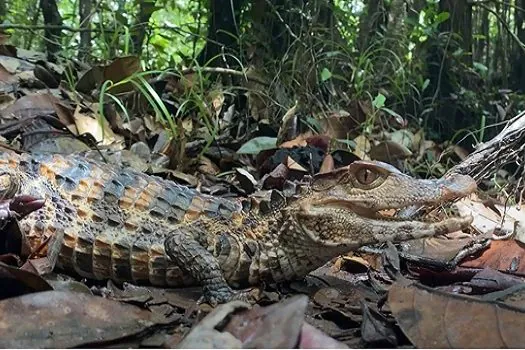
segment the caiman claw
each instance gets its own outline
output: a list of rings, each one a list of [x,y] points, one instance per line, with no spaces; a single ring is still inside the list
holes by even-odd
[[[0,222],[4,222],[11,219],[20,219],[33,212],[43,207],[46,200],[27,195],[17,195],[12,198],[8,199],[0,200]]]

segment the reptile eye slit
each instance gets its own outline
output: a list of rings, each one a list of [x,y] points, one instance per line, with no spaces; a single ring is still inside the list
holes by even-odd
[[[374,171],[373,171],[368,168],[363,168],[356,172],[356,178],[359,183],[365,185],[369,185],[375,181],[378,177],[378,174]]]

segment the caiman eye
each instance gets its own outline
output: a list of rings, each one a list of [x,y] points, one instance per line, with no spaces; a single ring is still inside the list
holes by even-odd
[[[373,182],[378,178],[378,174],[375,172],[367,168],[363,168],[356,173],[356,178],[359,183],[363,185],[369,185]]]

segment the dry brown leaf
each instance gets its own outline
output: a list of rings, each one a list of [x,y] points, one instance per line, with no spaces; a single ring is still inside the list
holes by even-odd
[[[475,195],[470,196],[462,199],[455,203],[454,206],[461,215],[473,215],[474,220],[471,226],[479,232],[485,234],[492,234],[495,228],[501,228],[501,218],[498,214],[488,207],[484,205],[482,201]],[[503,229],[513,229],[513,223],[507,220],[503,225]]]
[[[323,133],[333,138],[338,139],[347,139],[350,131],[354,129],[357,125],[355,121],[347,111],[340,110],[331,112],[328,116],[319,116],[315,118],[320,122]]]
[[[370,149],[369,155],[372,160],[377,160],[390,163],[391,162],[400,159],[405,159],[411,156],[412,152],[405,146],[394,141],[383,141],[376,145],[372,145]]]
[[[218,175],[220,172],[220,168],[207,157],[203,156],[202,155],[199,159],[199,163],[198,168],[199,172],[210,175]]]
[[[104,68],[103,75],[103,80],[109,80],[115,83],[119,82],[125,79],[142,70],[140,62],[140,58],[136,56],[126,56],[117,58],[110,64]],[[134,90],[134,85],[130,82],[120,85],[116,87],[111,87],[111,93],[116,94],[132,91]]]
[[[327,173],[332,171],[335,169],[335,165],[333,157],[329,154],[327,154],[323,160],[323,161],[320,168],[319,173]]]
[[[370,151],[371,145],[370,141],[367,137],[363,135],[359,135],[353,140],[356,144],[356,148],[354,152],[354,154],[363,160],[370,160],[370,158],[368,155]]]
[[[524,310],[507,306],[501,303],[486,302],[473,298],[450,294],[434,290],[414,284],[406,280],[400,280],[389,289],[388,302],[393,315],[404,333],[415,346],[420,348],[525,348],[525,339],[522,335],[525,324]]]
[[[454,258],[460,251],[477,239],[471,235],[463,233],[461,230],[453,233],[409,241],[402,243],[403,252],[413,255],[446,262]]]
[[[100,297],[91,296],[84,293],[78,293],[51,291],[29,294],[19,297],[0,301],[0,348],[66,348],[106,341],[110,341],[133,335],[157,324],[164,324],[168,321],[158,315],[131,305],[124,304]]]
[[[212,102],[211,104],[212,106],[213,111],[216,117],[219,117],[220,114],[224,103],[225,99],[223,92],[219,90],[214,90],[209,93],[209,96]]]
[[[419,129],[414,135],[412,148],[411,150],[415,152],[417,152],[420,150],[421,144],[424,140],[425,138],[425,134],[424,129]]]
[[[466,159],[468,157],[469,153],[466,149],[457,145],[455,145],[453,146],[454,152],[460,159],[462,161]]]
[[[297,171],[304,172],[306,173],[307,171],[303,166],[298,163],[292,158],[289,155],[287,158],[287,164],[288,169]]]
[[[60,120],[66,125],[69,124],[65,121],[71,120],[73,112],[52,95],[47,93],[43,93],[41,94],[36,94],[24,96],[19,99],[13,104],[6,108],[0,111],[0,115],[4,118],[8,119],[12,118],[21,119],[29,118],[42,115],[48,115],[56,112]]]
[[[18,82],[18,78],[13,74],[11,73],[5,68],[0,63],[0,86],[2,89],[2,91],[6,91],[7,86],[10,85],[15,84]]]
[[[18,69],[20,68],[21,62],[19,59],[11,57],[5,56],[1,56],[0,59],[0,65],[9,73],[13,74],[17,73]]]
[[[307,141],[306,141],[308,137],[312,136],[312,132],[309,131],[309,132],[298,135],[295,139],[284,142],[278,146],[281,148],[305,147],[307,145]]]
[[[110,127],[106,119],[102,117],[99,117],[96,119],[86,115],[80,112],[80,106],[77,106],[73,116],[75,123],[75,125],[79,135],[87,133],[91,134],[95,139],[99,143],[103,145],[109,145],[119,141],[123,140],[122,136],[116,135]]]
[[[525,245],[515,240],[503,240],[499,241],[492,241],[489,248],[484,250],[479,257],[471,258],[463,261],[460,266],[474,268],[484,268],[489,267],[493,269],[522,276],[525,276]]]

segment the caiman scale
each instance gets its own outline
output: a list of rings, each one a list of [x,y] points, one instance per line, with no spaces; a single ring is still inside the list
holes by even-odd
[[[33,251],[49,239],[47,254],[56,258],[56,266],[84,277],[99,280],[107,279],[160,286],[178,286],[203,285],[203,298],[214,304],[242,297],[243,293],[233,290],[268,282],[280,282],[301,278],[339,255],[366,245],[389,241],[396,242],[448,233],[465,228],[471,223],[472,217],[454,217],[436,223],[388,218],[379,213],[385,209],[397,209],[416,204],[437,205],[472,193],[476,188],[476,182],[468,176],[456,175],[446,179],[422,180],[413,178],[384,163],[360,161],[332,172],[315,176],[310,184],[295,199],[283,201],[266,210],[247,199],[230,200],[201,194],[197,191],[164,179],[77,156],[19,154],[12,152],[0,152],[0,190],[3,200],[22,194],[45,199],[43,207],[25,216],[19,223],[23,234]]]

